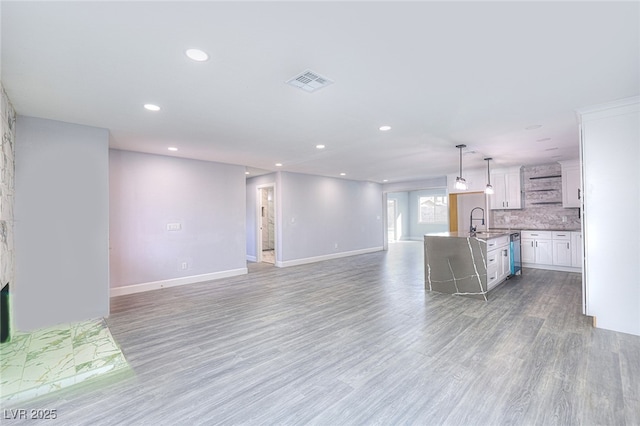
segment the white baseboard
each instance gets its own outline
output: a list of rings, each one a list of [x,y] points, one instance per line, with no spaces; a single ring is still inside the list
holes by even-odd
[[[583,268],[575,267],[571,267],[551,265],[536,264],[526,263],[522,263],[522,267],[547,270],[567,272],[574,272],[581,273]]]
[[[318,262],[328,260],[342,258],[357,255],[376,252],[384,250],[382,246],[371,248],[356,250],[346,252],[334,253],[326,255],[291,260],[285,261],[277,261],[275,266],[280,267],[285,267],[294,266]]]
[[[247,255],[246,258],[247,261],[253,262],[257,262],[257,257],[255,256]]]
[[[112,287],[110,290],[110,297],[149,291],[165,288],[204,282],[212,280],[247,274],[248,270],[246,267],[237,269],[205,274],[191,276],[152,282],[116,287]]]

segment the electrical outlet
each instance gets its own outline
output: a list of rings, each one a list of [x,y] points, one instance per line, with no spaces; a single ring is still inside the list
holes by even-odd
[[[334,249],[338,249],[338,243],[335,243],[334,245]]]
[[[562,216],[562,222],[567,222],[567,216]]]
[[[166,227],[167,231],[177,231],[181,230],[181,223],[177,222],[175,223],[167,223]]]
[[[188,269],[188,265],[187,262],[182,262],[181,267],[182,270],[184,270]]]

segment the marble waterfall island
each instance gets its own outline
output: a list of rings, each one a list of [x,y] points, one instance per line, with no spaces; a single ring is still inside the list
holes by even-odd
[[[488,291],[504,280],[508,275],[509,255],[509,233],[499,232],[488,232],[473,234],[466,232],[445,232],[424,235],[425,276],[425,288],[430,291],[434,291],[486,300]]]

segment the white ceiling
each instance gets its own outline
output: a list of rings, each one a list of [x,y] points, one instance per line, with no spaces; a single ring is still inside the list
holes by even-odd
[[[484,156],[494,157],[493,166],[541,164],[578,157],[577,108],[636,95],[640,92],[640,7],[638,2],[236,2],[1,2],[2,83],[19,114],[108,128],[114,148],[238,164],[265,170],[282,170],[331,176],[344,172],[350,179],[394,182],[452,174],[458,170],[457,144],[466,143],[470,152],[464,156],[464,169],[485,168]],[[308,68],[336,82],[312,94],[285,84],[285,81]],[[193,46],[210,54],[208,62],[195,63],[183,54]],[[141,108],[144,103],[157,103],[163,109],[154,113]],[[389,132],[379,132],[380,125],[393,126]],[[176,154],[167,151],[168,145],[180,148]],[[525,130],[526,126],[543,125],[537,130]],[[327,145],[321,152],[316,144]]]

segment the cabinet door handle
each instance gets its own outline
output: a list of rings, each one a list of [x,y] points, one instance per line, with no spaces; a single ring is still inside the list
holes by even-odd
[[[578,200],[582,199],[581,198],[581,190],[582,189],[578,188]]]
[[[534,242],[532,240],[531,244],[533,248],[534,246]]]
[[[538,246],[538,242],[536,240],[535,245],[536,248]]]
[[[570,249],[570,245],[571,244],[567,243],[567,249]]]
[[[508,207],[509,206],[509,202],[507,200],[506,202],[506,206]]]

